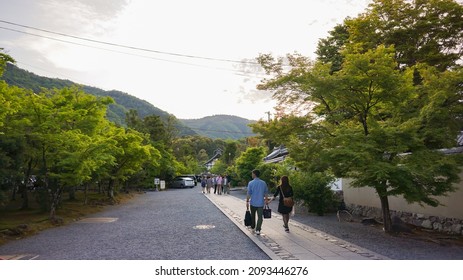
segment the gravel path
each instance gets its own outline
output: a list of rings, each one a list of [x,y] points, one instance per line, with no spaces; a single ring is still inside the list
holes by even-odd
[[[50,229],[28,238],[8,243],[0,247],[0,255],[24,255],[28,258],[51,260],[151,260],[157,259],[168,260],[201,260],[254,259],[265,260],[269,257],[245,235],[218,209],[201,193],[200,188],[196,187],[192,189],[182,189],[159,192],[149,192],[136,198],[125,204],[109,208],[105,211],[91,217],[66,226]]]
[[[336,215],[331,214],[326,216],[304,215],[300,215],[293,217],[294,220],[344,240],[393,259],[402,260],[463,260],[463,246],[444,242],[443,240],[440,245],[430,241],[424,240],[424,236],[415,234],[406,234],[390,235],[385,233],[380,226],[368,226],[362,225],[359,221],[349,222],[338,222]]]
[[[66,226],[50,229],[28,238],[8,243],[0,247],[0,255],[23,255],[27,258],[51,260],[104,260],[132,260],[173,259],[177,260],[254,259],[270,259],[218,209],[196,188],[191,189],[171,190],[163,192],[150,192],[136,198],[125,204],[114,207],[83,220]],[[336,215],[319,216],[307,214],[298,214],[291,219],[356,245],[393,259],[404,260],[408,259],[417,260],[463,260],[463,243],[441,241],[440,244],[424,240],[422,235],[413,234],[392,236],[384,233],[380,227],[365,226],[358,222],[338,222]],[[230,194],[244,199],[245,195],[244,191],[234,191]],[[276,209],[277,201],[271,203],[271,209]]]
[[[438,244],[428,240],[422,240],[427,237],[420,234],[400,234],[395,236],[387,234],[379,226],[366,226],[362,224],[357,220],[353,222],[339,222],[336,215],[330,214],[323,216],[319,216],[307,214],[298,214],[291,218],[291,219],[351,243],[388,257],[392,259],[403,260],[463,260],[463,242],[450,242],[451,239],[447,240],[443,239]],[[233,191],[231,194],[240,198],[246,197],[244,191]],[[272,209],[277,209],[278,201],[274,201],[270,204]],[[433,240],[438,240],[434,237]]]

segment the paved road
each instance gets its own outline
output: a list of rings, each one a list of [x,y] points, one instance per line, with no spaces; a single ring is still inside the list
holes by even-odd
[[[265,260],[270,258],[260,249],[202,194],[200,188],[196,187],[192,189],[182,189],[159,192],[150,192],[140,196],[126,204],[112,207],[105,211],[91,217],[69,225],[48,230],[26,239],[12,242],[0,247],[0,255],[22,255],[25,259],[32,258],[48,260],[153,260],[157,259],[168,260],[172,259],[177,260],[252,259]]]

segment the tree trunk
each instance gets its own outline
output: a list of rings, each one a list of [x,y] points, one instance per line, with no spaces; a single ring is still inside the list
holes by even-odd
[[[24,210],[29,208],[29,202],[27,188],[25,184],[21,184],[19,188],[19,192],[21,193],[22,201],[21,210]]]
[[[388,197],[387,195],[380,195],[380,197],[382,212],[384,227],[385,232],[389,233],[392,232],[392,223],[389,206]]]
[[[76,199],[76,188],[75,186],[71,186],[69,190],[69,200],[71,201],[75,201]]]
[[[18,192],[19,188],[18,186],[20,185],[15,183],[14,187],[13,188],[12,196],[11,197],[11,201],[16,201],[16,193]]]
[[[50,219],[55,221],[56,215],[56,210],[60,200],[61,195],[61,191],[62,191],[61,187],[56,188],[56,192],[52,192],[51,195],[50,215]]]
[[[85,184],[84,193],[84,205],[87,205],[88,203],[88,187],[89,183],[87,183]]]
[[[109,179],[108,188],[108,197],[112,200],[114,200],[114,193],[113,182],[114,182],[112,178]]]
[[[29,201],[28,197],[27,184],[29,181],[31,176],[32,164],[32,159],[29,159],[27,166],[27,168],[25,171],[23,182],[23,183],[19,185],[19,191],[21,195],[22,199],[22,204],[21,209],[28,209],[29,207]]]

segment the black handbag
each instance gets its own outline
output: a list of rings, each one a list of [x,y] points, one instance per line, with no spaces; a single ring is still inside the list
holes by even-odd
[[[251,214],[249,210],[247,210],[245,214],[244,222],[245,226],[251,226]]]
[[[263,217],[264,219],[268,219],[271,218],[271,210],[268,205],[265,205],[263,209]]]

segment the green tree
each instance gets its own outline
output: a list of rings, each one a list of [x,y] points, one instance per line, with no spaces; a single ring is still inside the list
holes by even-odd
[[[216,161],[214,165],[211,169],[210,172],[213,174],[219,174],[223,175],[223,174],[227,173],[227,170],[229,166],[224,161],[219,159],[219,160]]]
[[[234,158],[237,156],[238,150],[238,145],[237,141],[227,140],[223,154],[224,160],[227,164],[231,164],[232,163]]]
[[[157,169],[155,173],[157,178],[158,177],[165,180],[169,180],[181,173],[182,173],[181,169],[184,168],[181,163],[177,160],[173,154],[172,148],[163,144],[158,143],[153,146],[161,152],[160,166]]]
[[[144,142],[144,138],[142,134],[132,129],[114,128],[109,136],[116,141],[116,145],[117,149],[114,149],[114,158],[116,159],[115,164],[109,167],[108,196],[112,199],[114,199],[114,192],[118,190],[114,188],[120,185],[117,183],[125,182],[133,175],[140,171],[144,164],[144,163],[149,162],[155,166],[159,166],[157,163],[161,157],[160,152],[151,145]]]
[[[25,126],[25,131],[32,131],[30,135],[31,153],[29,154],[30,160],[37,158],[38,165],[37,174],[43,184],[43,191],[48,192],[47,207],[50,211],[50,216],[53,218],[60,201],[63,191],[70,190],[72,194],[75,187],[91,179],[92,172],[95,167],[91,156],[86,152],[92,141],[92,137],[96,135],[96,130],[105,117],[106,107],[113,100],[106,98],[99,98],[86,94],[77,88],[63,88],[65,89],[44,91],[37,95],[30,95],[29,101],[32,106],[28,109],[31,113],[28,119],[32,121],[31,125]]]
[[[355,18],[346,19],[343,24],[335,27],[328,38],[320,40],[317,51],[318,58],[325,63],[330,62],[333,70],[338,71],[343,60],[342,50],[348,48],[352,52],[365,51],[376,48],[380,45],[394,46],[397,66],[403,69],[421,63],[434,66],[440,71],[444,71],[452,67],[456,66],[463,53],[461,46],[463,42],[463,6],[453,0],[434,0],[430,1],[416,0],[412,1],[396,0],[374,0],[367,11]]]
[[[105,120],[96,128],[95,133],[88,144],[82,152],[81,159],[83,163],[82,168],[87,169],[88,174],[90,173],[88,180],[84,180],[80,183],[84,186],[84,204],[87,204],[88,200],[88,188],[91,183],[98,182],[98,184],[109,177],[110,166],[116,166],[116,160],[114,151],[117,150],[117,141],[112,137],[111,132],[114,125],[110,122]]]
[[[319,40],[316,53],[320,61],[324,63],[331,63],[331,72],[339,71],[342,67],[344,59],[341,53],[341,49],[345,46],[349,37],[348,27],[344,24],[340,24],[335,26],[333,30],[329,31],[329,37]]]
[[[85,186],[87,191],[88,185],[94,182],[108,182],[107,191],[111,198],[121,185],[128,182],[133,176],[138,176],[146,170],[159,173],[160,151],[152,146],[148,134],[118,127],[105,118],[107,106],[113,102],[110,98],[93,96],[85,93],[78,87],[45,90],[35,93],[31,91],[9,86],[0,80],[0,99],[4,104],[6,109],[0,111],[0,203],[4,201],[5,193],[13,190],[13,199],[17,188],[23,200],[22,208],[29,208],[27,187],[32,178],[37,178],[36,182],[38,189],[35,193],[44,210],[48,211],[53,219],[64,192],[68,192],[71,199],[77,186]],[[141,122],[140,128],[148,127],[147,132],[157,118],[147,118],[145,122]],[[163,148],[168,136],[153,142]],[[166,148],[162,158],[169,158],[170,150]],[[2,54],[2,70],[8,57]],[[135,112],[129,112],[129,117],[136,121]],[[165,164],[171,166],[176,164]]]
[[[204,149],[200,149],[198,153],[198,157],[197,155],[198,160],[200,163],[205,162],[210,158],[206,150]]]
[[[139,116],[137,110],[131,109],[126,113],[125,123],[126,121],[127,126],[140,132],[147,132],[147,130],[144,126],[143,121]]]
[[[181,150],[173,147],[178,139],[174,139],[174,129],[171,125],[169,118],[166,123],[158,116],[153,115],[140,119],[136,110],[130,110],[126,115],[126,120],[128,127],[148,136],[151,145],[160,153],[160,158],[156,165],[156,166],[149,164],[143,168],[143,172],[137,175],[143,177],[134,180],[141,184],[150,185],[153,178],[157,177],[168,181],[178,174],[184,173],[188,171],[187,165],[191,166],[191,163],[185,164],[180,163],[174,152]]]
[[[12,191],[11,199],[15,200],[17,191],[21,192],[23,199],[23,208],[28,208],[28,196],[25,184],[26,183],[23,172],[23,165],[25,154],[26,145],[24,137],[19,133],[17,133],[17,127],[20,123],[24,123],[26,120],[15,120],[15,116],[19,110],[21,112],[21,107],[24,102],[24,97],[27,91],[16,87],[9,87],[4,81],[0,81],[0,101],[2,104],[2,108],[0,111],[0,206],[8,201],[10,191]],[[2,72],[2,67],[0,64],[0,72]]]
[[[263,161],[264,156],[266,151],[263,147],[250,147],[237,158],[235,163],[236,173],[241,181],[241,183],[246,183],[252,179],[251,174],[252,170],[256,169]]]
[[[0,77],[2,76],[8,62],[9,63],[15,63],[15,61],[12,57],[5,53],[3,48],[0,48]]]
[[[291,148],[291,153],[295,153],[298,146],[310,150],[302,154],[301,162],[306,162],[309,167],[331,171],[335,176],[352,178],[354,187],[374,187],[380,199],[386,231],[392,231],[388,197],[401,195],[409,202],[424,203],[435,206],[439,204],[435,197],[453,190],[452,184],[458,181],[458,169],[455,159],[434,149],[456,145],[456,138],[461,127],[460,115],[462,103],[457,101],[462,86],[454,78],[461,75],[461,70],[457,69],[440,75],[435,67],[418,65],[414,68],[399,71],[395,57],[395,51],[393,47],[380,46],[363,52],[344,52],[342,68],[338,71],[333,73],[331,65],[321,62],[313,64],[307,63],[305,59],[291,58],[293,69],[288,73],[281,73],[280,66],[267,56],[259,58],[264,68],[273,72],[275,78],[264,82],[259,88],[272,89],[280,102],[307,102],[312,108],[311,113],[306,118],[296,118],[292,120],[296,123],[307,121],[303,126],[305,131],[294,127],[295,132],[280,140]],[[422,72],[422,80],[419,86],[414,83],[414,74],[416,69]],[[277,126],[280,130],[279,135],[290,128]],[[441,131],[446,132],[446,137],[435,137]],[[313,162],[319,162],[318,168]],[[448,84],[442,88],[443,83]]]

